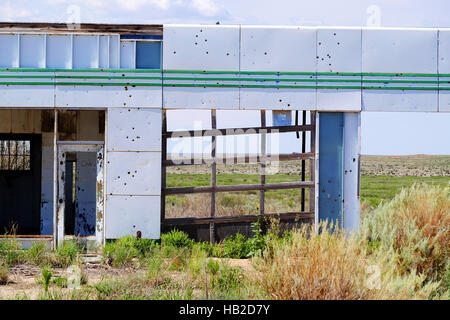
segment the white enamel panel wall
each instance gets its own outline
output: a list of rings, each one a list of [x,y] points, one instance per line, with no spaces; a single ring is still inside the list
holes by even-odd
[[[135,235],[137,231],[142,231],[142,237],[159,238],[160,226],[161,163],[161,132],[162,110],[146,108],[109,108],[107,116],[106,191],[107,195],[106,212],[106,239],[118,238],[127,234]]]
[[[422,73],[437,74],[438,69],[437,50],[437,29],[362,29],[362,73],[410,73],[418,74]],[[437,111],[438,101],[438,94],[436,90],[396,90],[392,89],[380,90],[374,90],[364,89],[363,94],[363,103],[362,110],[375,111]],[[367,85],[386,87],[414,87],[418,84],[393,83],[388,84],[380,83]],[[413,76],[405,78],[412,80],[437,80],[437,77],[423,77]],[[387,76],[380,79],[397,80],[397,76]],[[375,78],[370,76],[363,76],[364,82]]]
[[[447,88],[444,90],[439,90],[439,111],[446,112],[450,112],[450,88],[450,84],[444,82],[446,81],[450,81],[450,29],[439,29],[438,33],[439,39],[439,48],[438,57],[439,61],[438,68],[439,74],[442,74],[439,79],[440,81],[444,81],[439,84],[440,88]]]
[[[97,80],[85,79],[75,79],[70,81],[81,83],[78,85],[57,85],[55,89],[55,106],[60,107],[70,107],[74,108],[93,107],[101,108],[114,107],[118,107],[122,108],[126,107],[135,108],[140,107],[161,108],[162,102],[162,95],[161,80],[126,80],[120,79],[121,76],[136,76],[136,73],[114,73],[102,72],[101,76],[120,77],[117,79],[101,79]],[[134,83],[153,83],[157,86],[115,85],[100,85],[102,82],[109,83],[126,83],[126,81],[131,81]],[[82,72],[78,73],[71,73],[71,75],[82,76],[97,76],[98,72]],[[161,73],[139,73],[139,77],[156,77],[161,76]],[[84,85],[93,81],[97,82],[98,85]],[[56,72],[56,75],[67,75],[67,72]],[[64,82],[68,79],[57,79],[57,82]]]
[[[345,230],[357,230],[359,225],[360,217],[360,185],[359,181],[360,177],[359,169],[360,165],[360,121],[361,113],[352,113],[346,112],[344,116],[344,188],[343,201],[344,199],[343,210],[343,225]]]
[[[188,71],[239,71],[239,26],[170,25],[164,25],[163,55],[163,69],[174,70],[185,70],[186,73],[166,74],[164,81],[165,85],[163,107],[170,108],[239,109],[239,88],[209,87],[202,87],[202,83],[215,84],[239,84],[239,81],[209,81],[197,80],[188,82],[200,86],[194,87],[184,87],[178,86],[170,87],[170,84],[179,85],[184,81],[173,80],[174,76],[197,78],[214,77],[228,77],[222,74],[218,75],[192,73]]]
[[[317,31],[317,58],[318,86],[361,86],[361,76],[345,76],[341,75],[337,76],[333,76],[328,74],[320,75],[320,73],[361,73],[361,28],[319,28]],[[323,89],[317,88],[317,109],[330,111],[337,110],[348,110],[357,111],[361,110],[361,89],[326,88]],[[336,79],[345,80],[349,82],[335,82]],[[323,81],[328,79],[333,80],[330,82]]]
[[[112,196],[108,195],[107,200],[108,206],[106,220],[105,233],[106,239],[120,238],[126,235],[136,235],[138,231],[141,231],[143,238],[159,239],[160,235],[160,196]]]
[[[120,150],[125,151],[161,151],[161,129],[162,120],[161,110],[137,108],[138,109],[122,108],[110,108],[109,115],[108,146],[107,150],[110,151]]]
[[[316,72],[316,29],[301,27],[263,27],[241,26],[241,71],[294,72]],[[241,109],[280,109],[284,110],[303,109],[315,109],[316,103],[316,89],[308,89],[256,88],[241,88],[240,95],[240,103]],[[315,85],[315,75],[283,75],[283,78],[292,80],[287,82],[266,81],[262,82],[244,81],[245,78],[279,78],[279,75],[257,75],[253,74],[247,75],[242,74],[241,79],[241,84],[287,85],[300,85],[304,84]],[[302,79],[297,83],[292,79]]]

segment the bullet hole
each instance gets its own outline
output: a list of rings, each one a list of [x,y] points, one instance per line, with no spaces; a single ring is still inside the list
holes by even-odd
[[[130,172],[127,173],[130,174]]]
[[[267,52],[265,52],[264,55],[267,55]]]
[[[198,35],[195,35],[195,37],[198,37]]]
[[[206,42],[207,42],[207,39],[203,40]]]
[[[63,200],[61,199],[59,199],[59,203],[63,203]]]
[[[335,36],[336,36],[336,33],[332,34]]]
[[[355,158],[352,159],[354,163],[356,160]]]
[[[208,50],[207,52],[206,50],[206,54],[209,54]]]
[[[176,54],[176,51],[174,51],[173,54]]]
[[[340,42],[337,42],[337,45],[340,45]]]
[[[319,42],[318,45],[321,45],[321,42]]]
[[[195,41],[195,45],[198,45],[197,41],[196,43]]]

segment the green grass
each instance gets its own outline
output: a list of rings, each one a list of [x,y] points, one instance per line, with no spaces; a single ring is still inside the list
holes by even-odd
[[[450,177],[438,176],[429,177],[407,176],[400,177],[388,176],[377,176],[361,175],[361,202],[367,202],[372,207],[377,207],[382,202],[390,201],[394,196],[400,192],[402,188],[409,188],[415,183],[425,183],[433,185],[437,185],[444,187],[450,183]]]
[[[409,188],[414,183],[425,183],[434,185],[445,186],[450,182],[450,176],[403,176],[399,177],[393,176],[383,176],[361,175],[361,201],[366,202],[372,207],[377,207],[382,201],[385,202],[390,200],[404,188]],[[286,212],[293,211],[298,207],[300,190],[298,189],[285,189],[287,190],[266,191],[265,196],[267,200],[266,208],[272,203],[275,211],[278,209]],[[257,207],[259,203],[258,191],[248,191],[244,192],[233,192],[220,194],[217,203],[224,207],[242,207],[248,204],[248,213],[257,213]],[[210,185],[210,174],[205,174],[167,173],[167,187],[188,187],[205,186]],[[260,176],[256,174],[221,174],[217,176],[217,185],[256,184],[260,183]],[[269,183],[299,181],[301,176],[294,174],[277,174],[279,175],[267,176],[266,181]],[[167,196],[168,207],[175,206],[183,206],[188,196]]]

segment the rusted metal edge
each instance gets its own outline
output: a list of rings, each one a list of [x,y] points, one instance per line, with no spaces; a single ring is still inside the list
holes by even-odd
[[[79,24],[79,28],[73,28],[73,24],[61,23],[24,22],[0,22],[0,31],[10,31],[15,32],[29,29],[29,31],[36,31],[37,28],[40,31],[59,32],[82,33],[96,32],[99,33],[112,33],[125,34],[129,33],[138,34],[161,35],[163,34],[163,25],[159,24],[106,24],[84,23]]]
[[[199,137],[225,135],[243,135],[247,134],[268,133],[272,133],[272,131],[276,131],[275,133],[297,132],[302,131],[311,131],[315,129],[314,125],[300,125],[296,126],[282,126],[260,127],[235,128],[198,130],[169,131],[165,133],[165,137],[169,138],[192,137]],[[247,132],[252,130],[255,132]]]
[[[261,162],[261,155],[253,156],[246,156],[235,156],[233,157],[227,156],[223,158],[209,159],[190,158],[168,159],[163,161],[163,165],[168,166],[198,165],[203,165],[215,163],[220,164],[228,164],[251,163],[257,163]],[[295,160],[310,159],[314,159],[314,153],[300,153],[298,154],[281,154],[274,156],[268,156],[268,162],[275,161],[284,161]]]
[[[243,191],[264,190],[271,190],[301,188],[310,188],[314,187],[314,182],[310,181],[299,181],[297,182],[291,182],[269,183],[263,185],[259,184],[232,185],[222,185],[214,187],[209,186],[191,187],[170,188],[166,188],[164,191],[165,195],[178,194],[208,193],[217,192]]]
[[[308,212],[291,212],[289,213],[271,214],[255,215],[233,216],[214,217],[214,218],[209,217],[203,218],[174,218],[166,219],[161,223],[166,226],[171,225],[188,225],[190,224],[195,225],[208,224],[212,222],[217,224],[226,223],[251,222],[257,221],[260,218],[276,218],[281,220],[302,219],[314,219],[314,213]]]

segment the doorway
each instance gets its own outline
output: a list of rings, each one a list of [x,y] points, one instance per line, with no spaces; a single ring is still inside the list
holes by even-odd
[[[61,245],[64,240],[75,238],[82,238],[86,240],[95,241],[95,245],[103,245],[103,161],[104,157],[103,142],[58,141],[58,206],[56,223],[57,239],[57,244]]]
[[[0,235],[8,234],[25,235],[40,235],[40,205],[41,183],[41,134],[0,134],[0,204]]]

